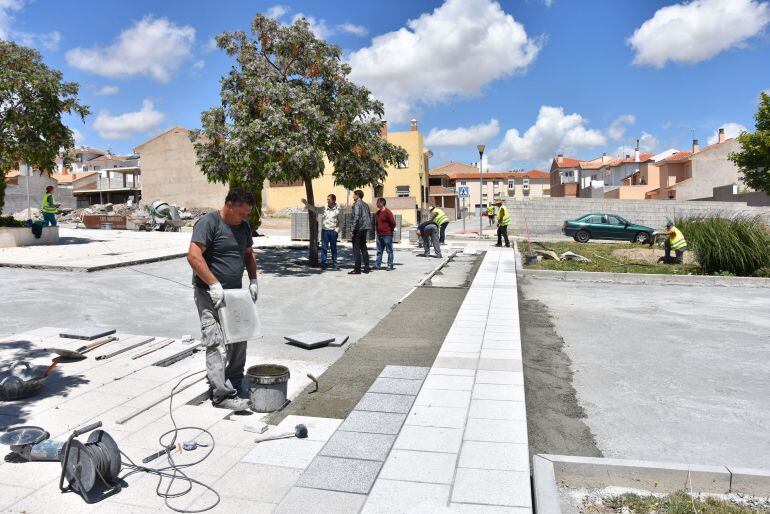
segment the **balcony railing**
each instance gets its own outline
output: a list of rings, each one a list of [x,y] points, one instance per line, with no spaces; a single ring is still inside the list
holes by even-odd
[[[73,192],[94,191],[129,190],[137,190],[141,189],[141,180],[139,176],[126,174],[116,177],[102,177],[98,173],[75,179],[73,182]]]

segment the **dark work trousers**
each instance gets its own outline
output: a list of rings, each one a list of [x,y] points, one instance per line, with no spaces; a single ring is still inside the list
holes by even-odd
[[[354,269],[360,271],[362,268],[362,260],[363,262],[363,270],[370,270],[370,264],[367,246],[367,229],[357,230],[353,233],[352,241],[355,260]]]
[[[449,224],[449,222],[447,221],[441,225],[440,230],[439,242],[443,244],[445,241],[445,233],[446,229]]]
[[[500,246],[502,245],[502,239],[504,238],[506,247],[509,247],[510,245],[508,237],[508,225],[501,226],[503,225],[498,225],[497,232],[497,245]]]
[[[675,260],[675,264],[683,264],[683,256],[686,246],[679,249],[674,250],[676,255]],[[666,240],[664,244],[666,262],[670,262],[671,256],[670,258],[671,248],[670,240]]]

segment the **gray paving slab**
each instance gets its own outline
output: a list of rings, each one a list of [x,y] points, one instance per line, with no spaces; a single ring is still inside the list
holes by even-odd
[[[117,329],[103,326],[84,326],[75,328],[62,329],[59,335],[59,337],[71,339],[88,340],[93,340],[116,333]]]
[[[289,467],[303,470],[308,466],[313,459],[324,446],[323,442],[306,439],[289,438],[262,442],[257,444],[250,452],[240,460],[246,463]]]
[[[478,358],[460,357],[454,356],[450,357],[439,354],[436,358],[433,365],[435,367],[441,368],[458,369],[476,370],[478,365]]]
[[[469,418],[508,420],[526,420],[526,406],[524,402],[520,401],[478,400],[472,400],[470,405]]]
[[[224,496],[271,503],[279,503],[292,487],[302,472],[298,469],[275,466],[269,466],[245,463],[237,463],[228,474],[212,485],[220,495]]]
[[[363,432],[381,434],[397,434],[406,418],[406,414],[363,411],[353,410],[340,426],[339,430],[355,432]]]
[[[458,468],[451,499],[454,502],[507,506],[531,507],[530,484],[529,472],[511,471],[500,471],[462,468]]]
[[[478,364],[478,369],[481,370],[504,371],[516,371],[521,372],[523,369],[522,361],[518,359],[482,358],[480,358]]]
[[[320,455],[335,457],[340,457],[369,460],[384,461],[388,454],[396,438],[395,435],[369,433],[357,432],[350,432],[338,430],[330,439],[322,449]]]
[[[298,333],[284,336],[288,344],[300,347],[306,349],[314,349],[326,346],[331,342],[335,341],[337,335],[323,332],[311,331],[305,331]]]
[[[474,381],[474,377],[438,375],[430,375],[425,379],[424,388],[429,389],[439,389],[463,391],[469,391],[473,389]]]
[[[364,503],[366,495],[300,487],[293,487],[275,511],[276,514],[314,513],[354,514],[358,513]],[[240,512],[251,512],[250,508]]]
[[[467,422],[464,438],[466,440],[497,442],[523,443],[527,442],[527,428],[526,421],[522,420],[511,421],[509,420],[497,420],[469,418]]]
[[[375,461],[351,459],[334,457],[317,456],[295,484],[299,487],[303,487],[361,494],[368,494],[383,463]]]
[[[415,405],[423,405],[460,408],[468,406],[471,396],[471,391],[444,390],[442,389],[427,389],[423,388],[415,401]]]
[[[403,426],[394,445],[394,449],[411,450],[431,452],[458,453],[461,448],[463,433],[463,429],[453,428],[413,426]]]
[[[450,493],[450,485],[391,480],[377,480],[361,512],[365,514],[393,514],[441,511],[446,508]]]
[[[377,378],[369,389],[369,392],[395,394],[416,395],[419,391],[423,382],[422,380],[399,379],[385,378]]]
[[[381,478],[387,479],[444,484],[451,484],[454,477],[457,454],[406,450],[393,450],[389,456],[380,473]]]
[[[458,408],[456,407],[446,407],[422,405],[416,405],[412,409],[406,419],[405,424],[409,425],[458,428],[464,428],[468,412],[467,406]]]
[[[465,441],[462,446],[458,466],[462,468],[470,468],[496,470],[522,471],[529,472],[528,444],[483,442],[477,441]]]
[[[387,365],[382,371],[378,377],[385,378],[423,380],[428,374],[431,369],[427,367],[409,366],[403,366]]]
[[[364,395],[355,408],[356,410],[371,411],[398,413],[404,414],[408,413],[414,401],[415,397],[407,395],[394,394],[374,393],[369,392]]]

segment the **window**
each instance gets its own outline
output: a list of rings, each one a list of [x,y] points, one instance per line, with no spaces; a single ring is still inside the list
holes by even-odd
[[[403,161],[405,162],[399,163],[397,167],[400,169],[404,169],[409,167],[409,165],[408,158]]]
[[[407,186],[396,186],[396,196],[399,197],[406,197],[410,196],[410,188],[407,184]]]
[[[487,202],[488,196],[487,194],[482,194],[482,203],[486,203]]]
[[[523,181],[523,189],[525,190],[529,189],[529,178],[524,178]]]
[[[608,223],[611,225],[624,225],[624,223],[619,217],[613,216],[608,216]]]
[[[514,189],[515,187],[515,180],[513,179],[508,179],[508,189]]]

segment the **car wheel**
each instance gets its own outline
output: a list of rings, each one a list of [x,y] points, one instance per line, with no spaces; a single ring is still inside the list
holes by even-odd
[[[590,235],[588,231],[584,230],[579,230],[575,235],[575,240],[581,243],[587,243],[590,239]]]
[[[647,232],[641,231],[635,235],[635,236],[632,242],[635,242],[640,244],[644,244],[648,242],[650,237],[650,236]]]

